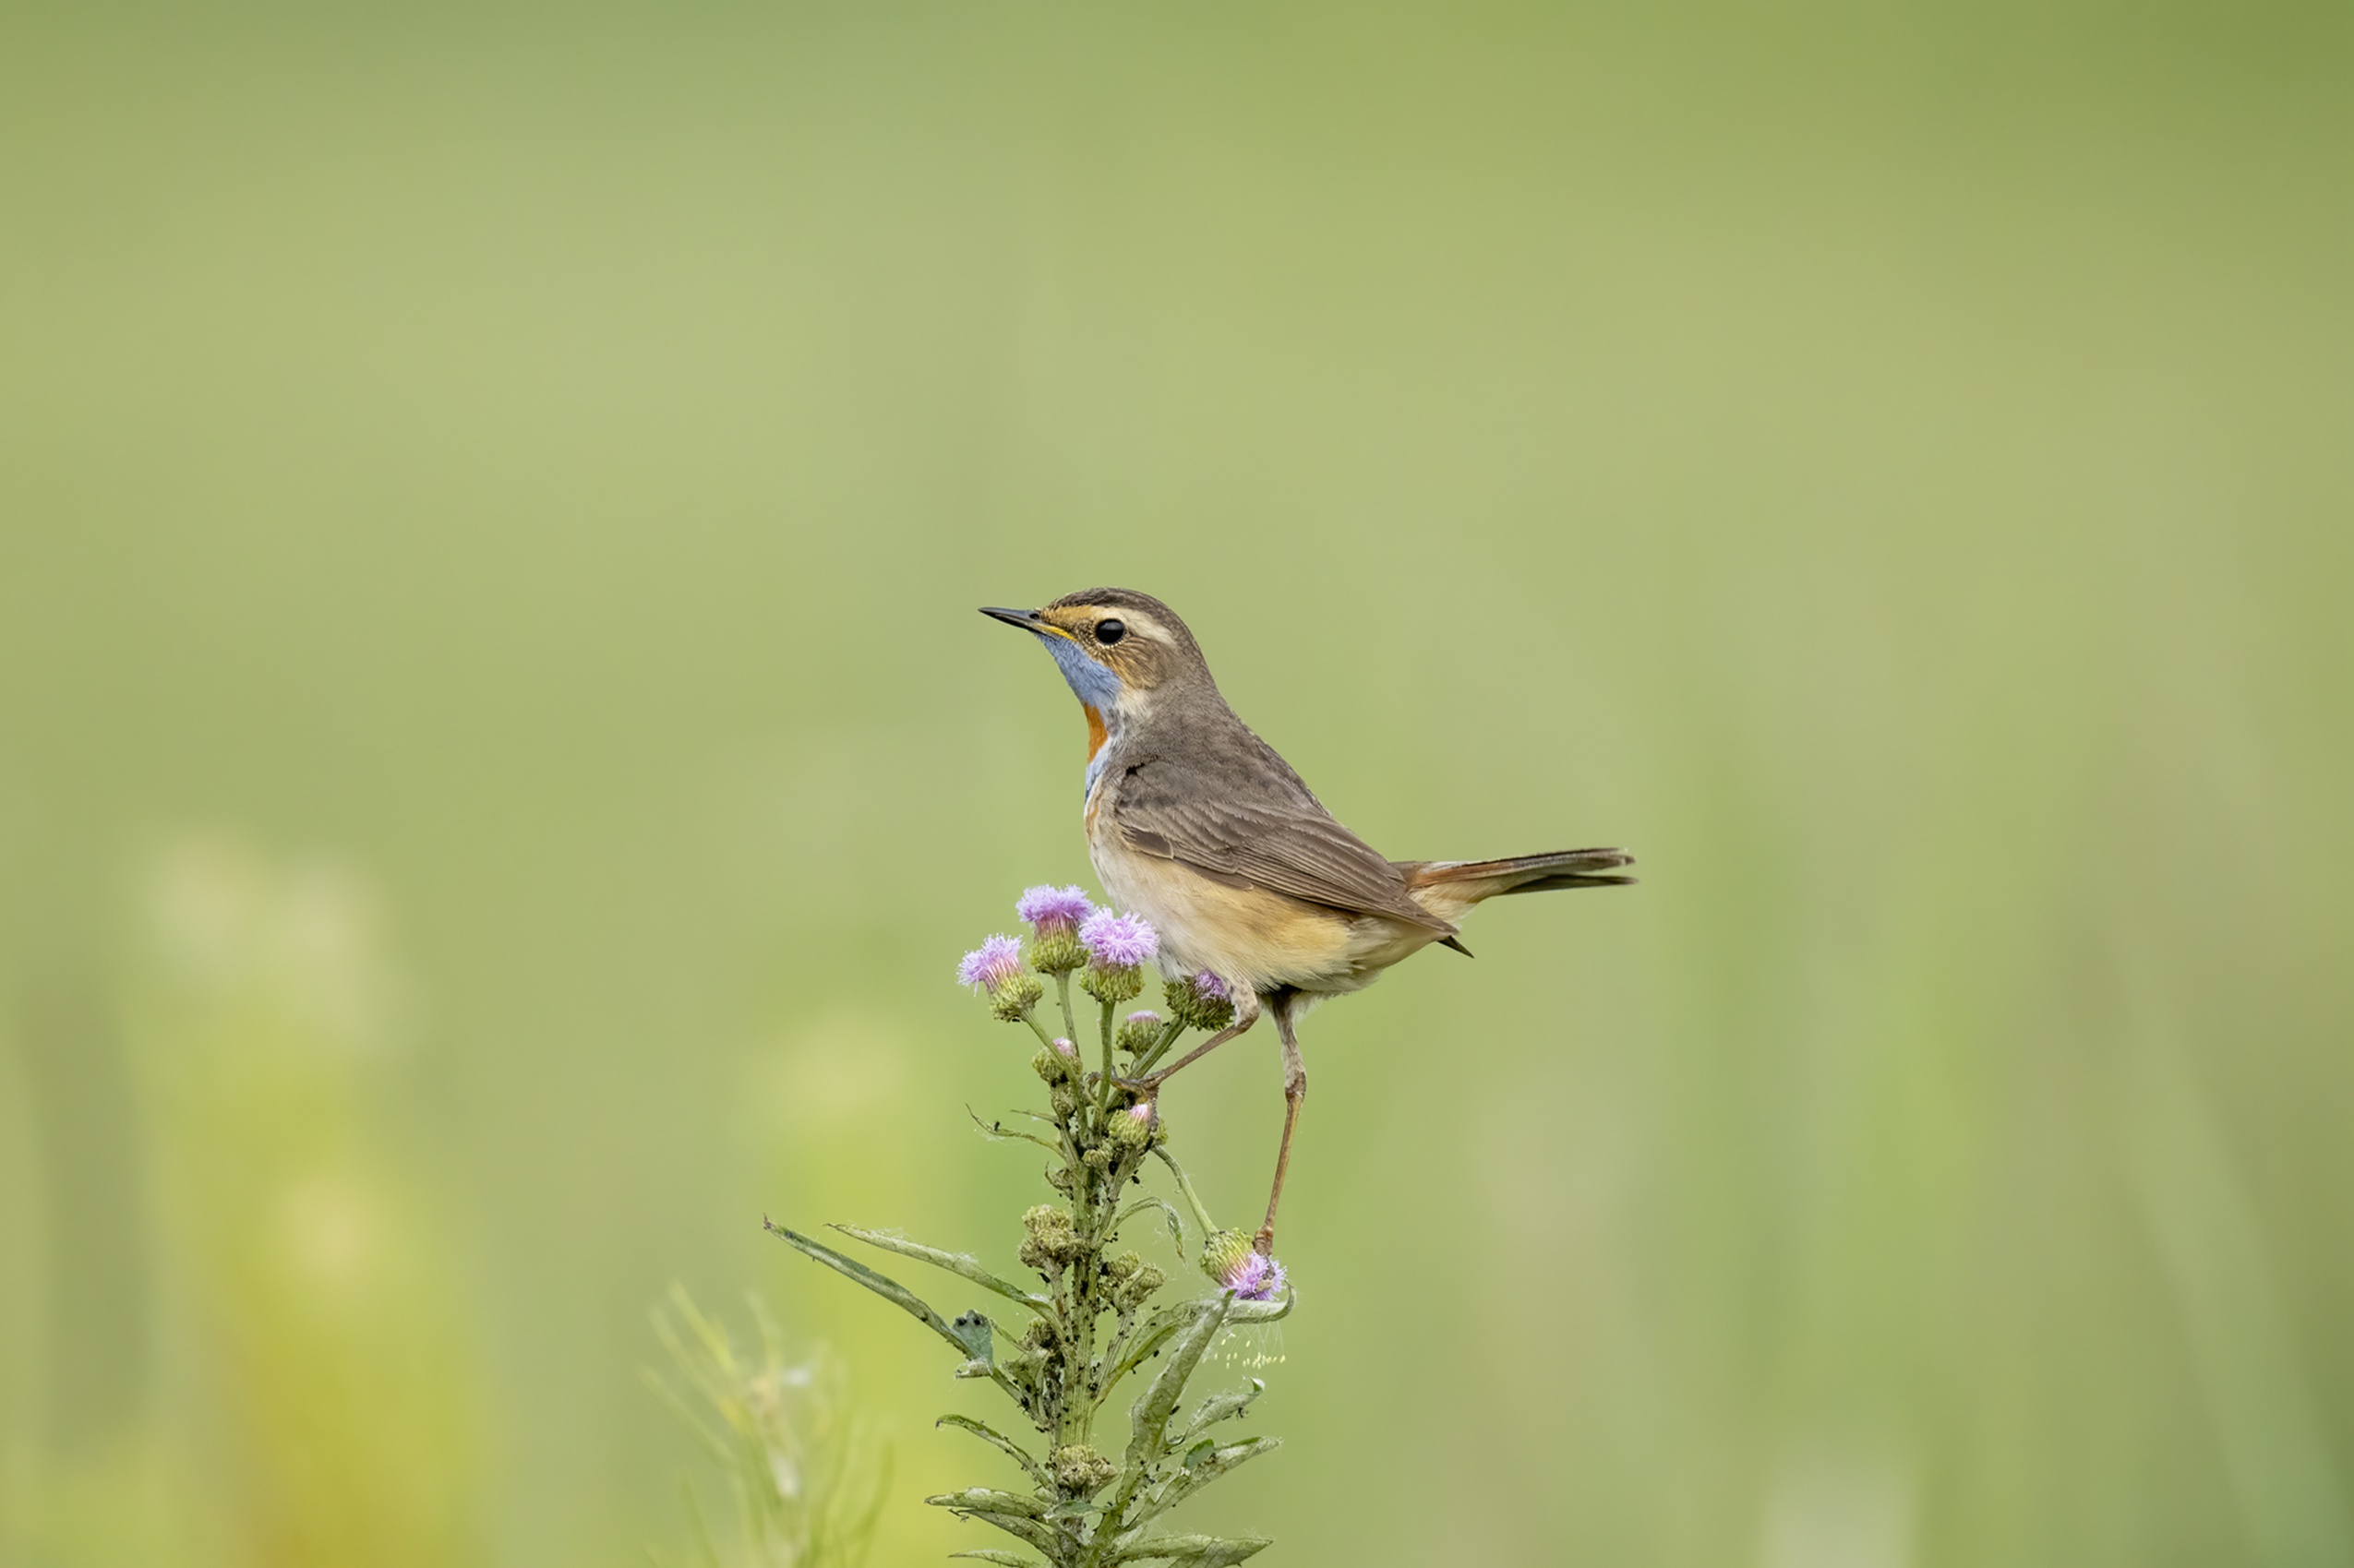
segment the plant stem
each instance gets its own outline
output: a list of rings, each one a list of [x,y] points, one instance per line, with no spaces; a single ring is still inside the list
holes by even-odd
[[[1187,1175],[1163,1146],[1156,1146],[1152,1152],[1169,1167],[1195,1218],[1206,1240],[1216,1229]]]

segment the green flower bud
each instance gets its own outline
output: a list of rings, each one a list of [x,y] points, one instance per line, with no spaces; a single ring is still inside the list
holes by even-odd
[[[1225,984],[1205,970],[1194,976],[1168,982],[1164,987],[1164,1001],[1171,1017],[1186,1027],[1214,1033],[1230,1025],[1233,1019],[1233,1008]]]
[[[1105,1265],[1105,1275],[1111,1287],[1111,1295],[1116,1310],[1123,1314],[1132,1313],[1167,1282],[1163,1272],[1144,1263],[1133,1251]]]
[[[1256,1251],[1254,1238],[1238,1231],[1218,1231],[1208,1238],[1200,1263],[1206,1275],[1243,1300],[1267,1301],[1280,1298],[1287,1287],[1286,1272],[1279,1261]]]
[[[1060,1083],[1078,1076],[1081,1071],[1075,1047],[1068,1038],[1058,1036],[1053,1041],[1051,1048],[1043,1047],[1032,1058],[1033,1070],[1048,1083]]]
[[[1254,1251],[1254,1239],[1249,1234],[1234,1230],[1219,1230],[1211,1234],[1205,1243],[1200,1262],[1204,1274],[1212,1280],[1223,1285],[1242,1268]]]
[[[1051,1455],[1051,1468],[1058,1485],[1064,1490],[1082,1497],[1092,1494],[1110,1482],[1118,1472],[1118,1466],[1107,1457],[1086,1446],[1071,1445],[1056,1449]]]
[[[1134,999],[1141,993],[1143,983],[1141,968],[1132,965],[1108,969],[1092,965],[1081,974],[1080,983],[1083,989],[1099,1001],[1115,1006]]]
[[[1001,1021],[1012,1023],[1025,1020],[1044,994],[1044,984],[1034,975],[1023,974],[1002,982],[988,992],[992,1016]]]
[[[1078,1256],[1083,1248],[1068,1212],[1051,1205],[1037,1205],[1026,1212],[1023,1220],[1027,1236],[1017,1254],[1024,1266],[1042,1272],[1062,1268]]]
[[[1109,1137],[1122,1149],[1133,1152],[1145,1150],[1149,1145],[1154,1119],[1152,1106],[1147,1102],[1140,1102],[1122,1111],[1110,1116]]]
[[[1027,956],[1034,969],[1048,975],[1063,975],[1077,969],[1087,964],[1089,955],[1078,940],[1075,928],[1066,928],[1039,934],[1032,940]]]
[[[1140,1056],[1159,1043],[1163,1027],[1161,1019],[1153,1011],[1141,1010],[1129,1014],[1121,1025],[1114,1039],[1117,1048],[1132,1056]]]

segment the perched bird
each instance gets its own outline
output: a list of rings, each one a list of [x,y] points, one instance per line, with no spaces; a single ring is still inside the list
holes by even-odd
[[[1052,656],[1085,711],[1088,733],[1084,821],[1090,860],[1108,893],[1158,928],[1163,964],[1176,975],[1206,971],[1221,982],[1235,1004],[1233,1023],[1171,1065],[1129,1085],[1152,1096],[1169,1076],[1252,1027],[1263,1010],[1272,1015],[1282,1047],[1287,1110],[1268,1208],[1255,1246],[1268,1254],[1306,1079],[1294,1025],[1316,1001],[1365,987],[1385,970],[1433,942],[1469,952],[1457,939],[1457,921],[1474,905],[1496,894],[1629,883],[1612,870],[1633,863],[1623,850],[1598,847],[1481,861],[1389,861],[1335,820],[1286,761],[1230,710],[1190,629],[1165,603],[1129,589],[1098,588],[1070,594],[1034,611],[985,606],[981,613],[1034,634]]]

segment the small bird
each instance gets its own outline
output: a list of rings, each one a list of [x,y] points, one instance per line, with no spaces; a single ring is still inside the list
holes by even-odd
[[[1286,1113],[1269,1203],[1255,1248],[1268,1255],[1306,1079],[1294,1026],[1311,1005],[1369,986],[1383,971],[1434,942],[1465,952],[1456,924],[1471,906],[1498,894],[1623,884],[1634,879],[1610,873],[1633,862],[1622,849],[1591,848],[1480,861],[1389,861],[1335,820],[1286,761],[1231,711],[1191,630],[1167,604],[1140,592],[1105,587],[1072,593],[1033,611],[985,606],[980,613],[1034,634],[1051,655],[1084,709],[1088,733],[1083,824],[1091,862],[1107,892],[1156,927],[1163,966],[1177,976],[1206,972],[1222,983],[1236,1009],[1231,1024],[1168,1067],[1127,1085],[1153,1098],[1168,1077],[1252,1027],[1263,1011],[1272,1014],[1282,1049]]]

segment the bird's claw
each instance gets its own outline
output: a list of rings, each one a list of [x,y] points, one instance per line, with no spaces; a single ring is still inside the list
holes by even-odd
[[[1135,1079],[1115,1075],[1110,1080],[1115,1087],[1134,1095],[1149,1103],[1157,1103],[1158,1093],[1163,1080],[1159,1074]]]

